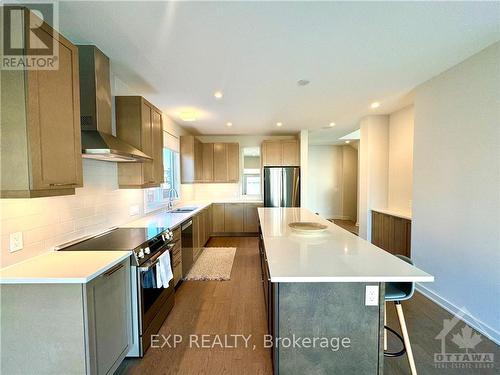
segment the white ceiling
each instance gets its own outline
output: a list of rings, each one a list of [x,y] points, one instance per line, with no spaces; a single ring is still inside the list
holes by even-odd
[[[411,103],[411,89],[500,39],[500,2],[335,2],[203,2],[68,2],[60,4],[60,28],[63,34],[76,43],[94,43],[111,58],[113,70],[137,95],[143,95],[167,113],[179,124],[193,126],[200,134],[264,134],[297,132],[301,129],[311,129],[311,139],[315,144],[336,142],[338,138],[356,129],[359,118],[369,113],[387,113]],[[199,114],[198,121],[188,124],[179,119],[179,110],[194,108]],[[300,79],[311,80],[309,85],[300,88],[296,82]],[[224,93],[223,99],[218,101],[212,95],[218,89]],[[379,100],[381,107],[372,111],[369,104]],[[333,121],[336,127],[318,131]],[[229,120],[234,125],[230,128],[224,126]],[[284,123],[280,129],[275,126],[278,121]]]

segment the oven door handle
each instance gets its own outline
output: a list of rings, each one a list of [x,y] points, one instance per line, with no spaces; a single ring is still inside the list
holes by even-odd
[[[175,246],[175,243],[171,243],[165,246],[166,250],[161,252],[152,259],[149,261],[151,262],[148,266],[144,267],[138,267],[139,271],[142,272],[146,272],[148,271],[154,266],[158,263],[160,257],[166,252],[167,252]]]

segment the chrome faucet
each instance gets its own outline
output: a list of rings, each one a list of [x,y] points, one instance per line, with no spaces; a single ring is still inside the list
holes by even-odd
[[[178,192],[177,192],[175,188],[171,187],[168,191],[168,197],[167,210],[170,211],[173,209],[173,199],[175,198],[179,198]]]

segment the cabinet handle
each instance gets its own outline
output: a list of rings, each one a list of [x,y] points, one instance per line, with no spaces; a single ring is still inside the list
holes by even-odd
[[[114,273],[120,269],[124,267],[123,263],[122,263],[115,266],[103,274],[102,277],[108,277],[112,275]]]
[[[70,186],[77,186],[77,184],[75,183],[50,183],[49,186],[57,187]]]

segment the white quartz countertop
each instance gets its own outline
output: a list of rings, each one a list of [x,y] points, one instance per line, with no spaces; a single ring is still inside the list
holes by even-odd
[[[132,251],[52,251],[29,259],[4,268],[0,270],[0,284],[37,284],[72,283],[83,284],[88,282],[124,260],[131,256]]]
[[[380,209],[378,208],[372,208],[372,212],[373,211],[385,214],[410,220],[412,219],[412,214],[411,210],[407,210],[391,208]]]
[[[263,201],[255,200],[230,200],[206,201],[195,201],[183,202],[180,204],[175,206],[174,209],[186,207],[192,207],[196,209],[194,211],[178,213],[174,212],[168,212],[165,208],[153,212],[139,219],[119,226],[123,228],[158,228],[156,227],[173,229],[175,228],[185,221],[194,216],[199,212],[213,203],[244,203],[261,204]]]
[[[272,282],[394,282],[403,281],[430,282],[434,281],[434,277],[394,256],[359,237],[324,219],[304,208],[259,208],[258,212],[270,275]],[[300,221],[305,222],[318,222],[328,226],[327,231],[313,235],[304,235],[298,234],[291,230],[287,224]]]

